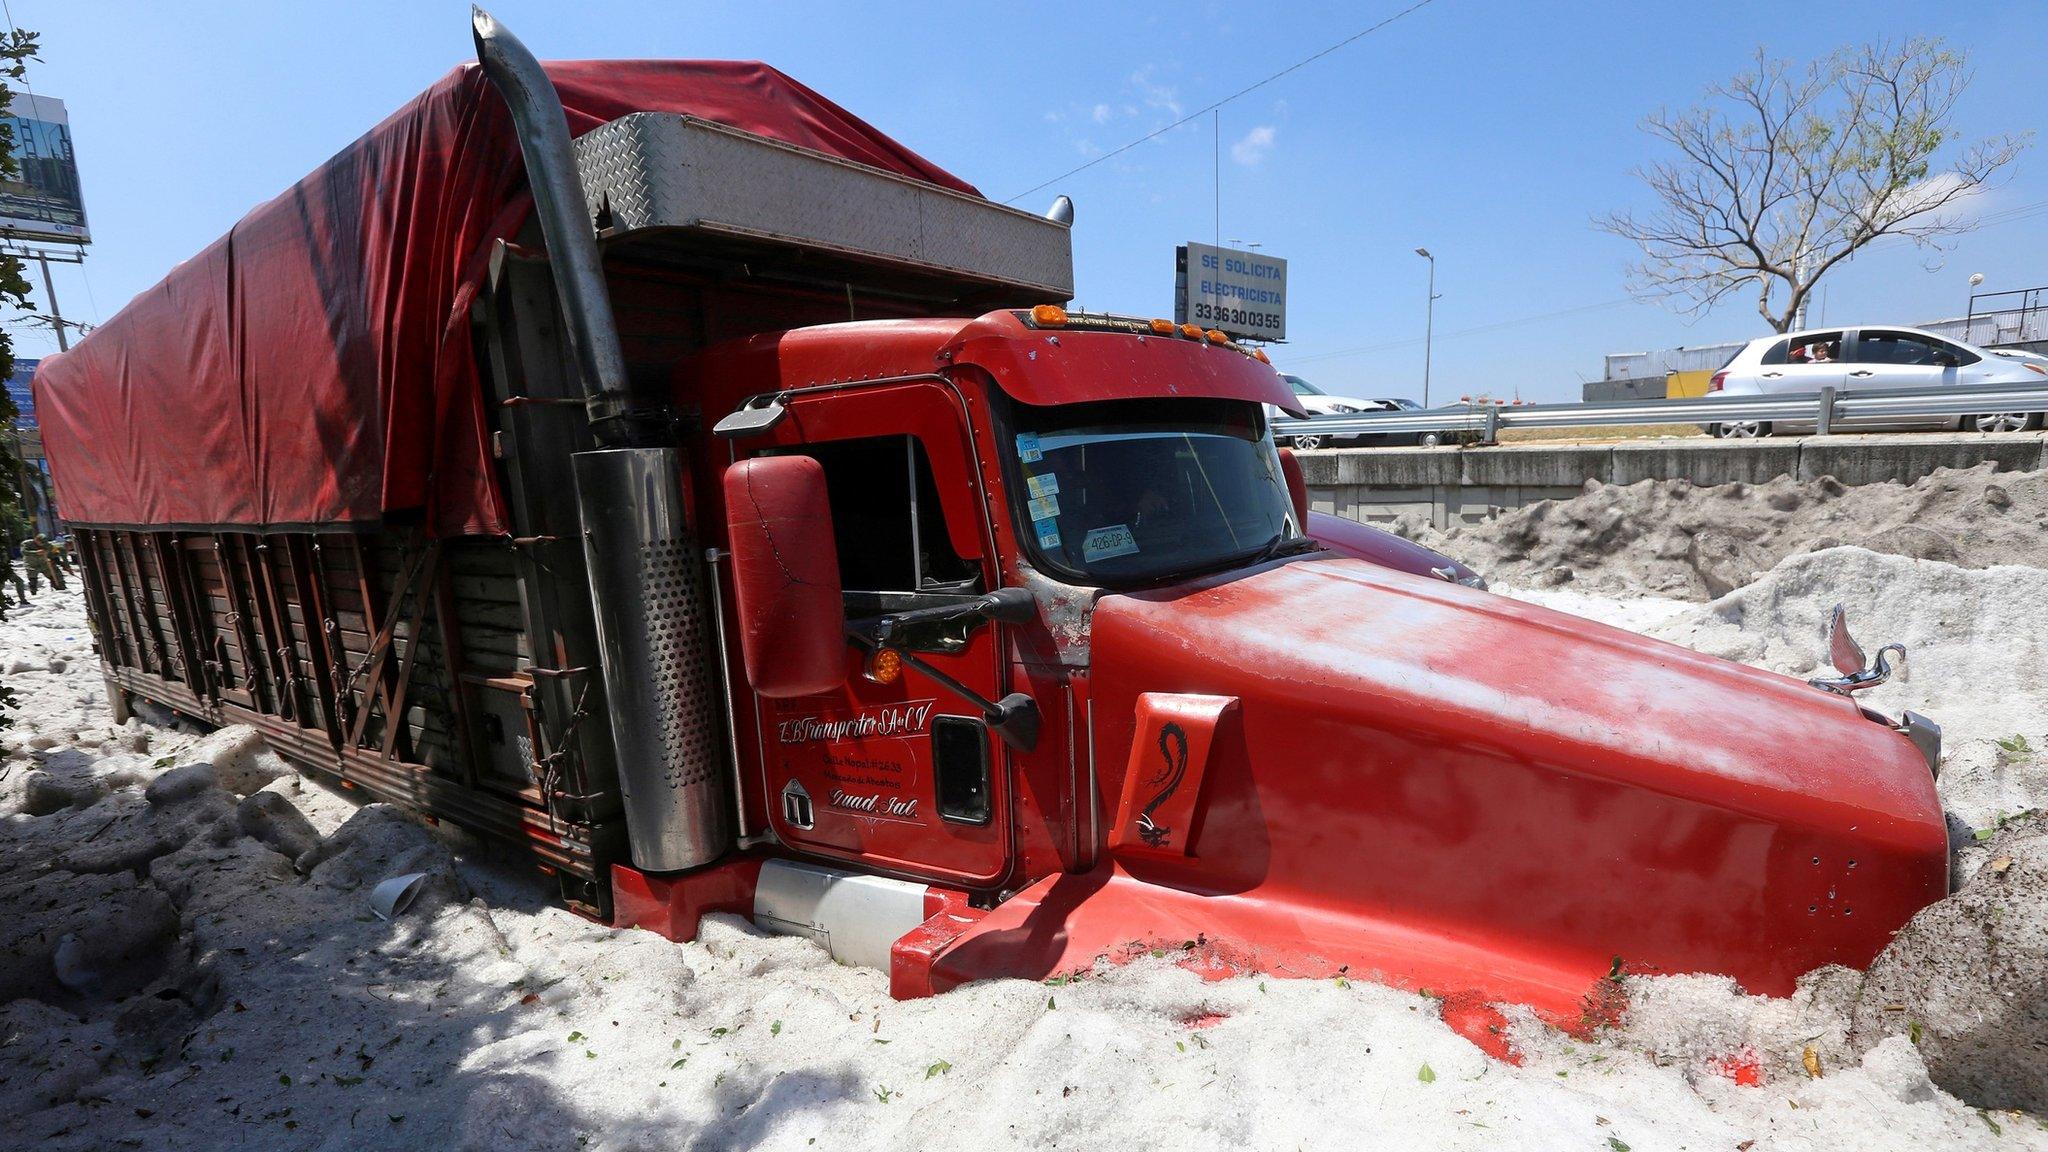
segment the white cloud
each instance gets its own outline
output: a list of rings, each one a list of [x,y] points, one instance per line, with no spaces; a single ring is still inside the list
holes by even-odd
[[[1896,220],[1920,211],[1935,210],[1937,219],[1967,220],[1983,213],[1984,185],[1967,185],[1963,178],[1952,172],[1942,172],[1929,177],[1896,193],[1881,215]]]
[[[1109,105],[1104,103],[1097,103],[1092,110],[1092,118],[1096,124],[1107,124],[1112,117],[1112,111]]]
[[[1135,89],[1146,107],[1164,110],[1177,119],[1181,116],[1183,109],[1177,98],[1177,90],[1170,86],[1154,83],[1151,78],[1151,69],[1148,67],[1132,74],[1129,80],[1130,85]]]
[[[1230,149],[1233,160],[1240,165],[1255,166],[1263,161],[1275,145],[1277,129],[1269,125],[1259,125],[1232,144]]]

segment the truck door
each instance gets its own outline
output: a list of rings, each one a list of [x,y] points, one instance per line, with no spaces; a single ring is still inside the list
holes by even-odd
[[[766,798],[773,832],[791,848],[920,877],[970,886],[991,884],[1007,874],[1010,859],[1008,757],[972,705],[907,663],[890,678],[849,645],[847,681],[831,694],[792,700],[757,700]],[[966,413],[951,388],[933,381],[797,397],[769,452],[797,452],[818,459],[825,469],[849,620],[969,598],[991,588],[996,569]],[[912,639],[912,652],[935,670],[988,699],[1004,694],[1002,650],[994,624],[937,627]]]

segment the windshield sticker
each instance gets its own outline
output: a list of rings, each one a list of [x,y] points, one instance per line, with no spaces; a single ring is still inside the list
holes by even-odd
[[[1032,521],[1048,521],[1056,519],[1059,514],[1058,497],[1049,495],[1033,498],[1027,503]]]
[[[1038,545],[1043,549],[1054,550],[1060,548],[1060,536],[1056,523],[1048,520],[1036,523]]]
[[[1041,460],[1043,455],[1039,436],[1035,433],[1018,433],[1015,438],[1019,459],[1025,463],[1032,463]]]
[[[1133,554],[1139,552],[1139,547],[1129,527],[1123,524],[1093,528],[1087,532],[1083,542],[1083,558],[1085,562],[1090,562]]]
[[[1052,474],[1027,475],[1027,486],[1032,497],[1054,496],[1060,492],[1057,476]]]

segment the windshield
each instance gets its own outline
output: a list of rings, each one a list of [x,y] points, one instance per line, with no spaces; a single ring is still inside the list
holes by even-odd
[[[1301,377],[1292,375],[1284,375],[1283,378],[1289,385],[1296,396],[1321,396],[1326,394],[1316,387]]]
[[[1043,408],[1015,405],[1009,448],[1022,535],[1045,567],[1087,584],[1122,585],[1150,582],[1245,561],[1292,535],[1290,497],[1258,404],[1223,400],[1132,400]]]

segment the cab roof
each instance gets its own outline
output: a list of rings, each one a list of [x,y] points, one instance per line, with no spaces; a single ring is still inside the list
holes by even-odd
[[[1307,414],[1278,371],[1237,346],[1153,331],[1147,320],[1080,314],[1059,325],[1035,323],[1029,311],[1002,309],[973,318],[957,317],[853,321],[760,334],[712,346],[684,364],[677,385],[690,393],[733,379],[751,393],[929,374],[963,365],[981,368],[1013,400],[1036,407],[1113,399],[1186,397],[1236,399],[1272,405],[1299,416]]]

